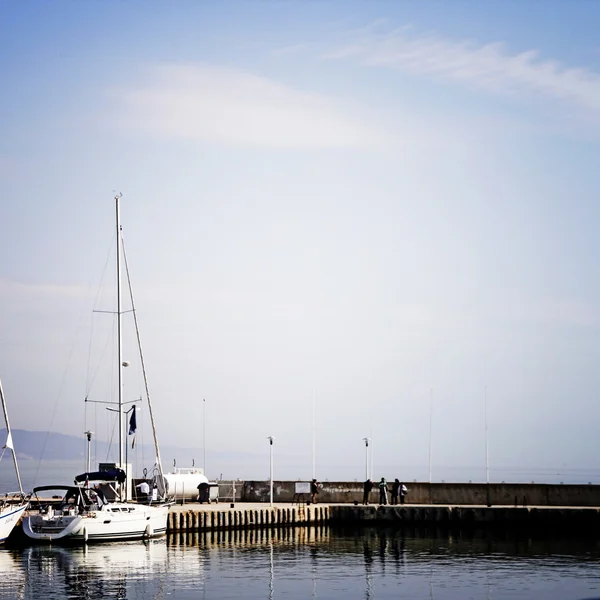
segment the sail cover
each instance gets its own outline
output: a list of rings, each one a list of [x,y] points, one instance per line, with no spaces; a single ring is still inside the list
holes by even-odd
[[[108,470],[85,473],[75,476],[75,482],[96,481],[115,481],[119,483],[124,483],[126,479],[126,475],[124,470],[117,468]]]

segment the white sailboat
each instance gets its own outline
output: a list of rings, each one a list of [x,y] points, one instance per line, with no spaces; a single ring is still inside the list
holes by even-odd
[[[39,503],[40,512],[28,514],[23,521],[23,531],[31,540],[51,542],[81,542],[125,540],[155,537],[166,534],[169,503],[160,501],[154,503],[151,499],[149,504],[128,501],[128,474],[122,467],[126,468],[124,459],[125,435],[124,436],[125,412],[123,408],[123,365],[122,351],[121,254],[120,195],[115,197],[116,209],[117,250],[116,254],[117,318],[118,402],[119,459],[114,469],[76,476],[74,485],[43,486],[34,488],[33,493]],[[163,496],[165,488],[164,478],[148,393],[147,394],[154,435],[157,473],[155,484],[158,495]],[[90,488],[90,483],[99,482],[101,487]],[[44,498],[62,498],[58,502],[54,500],[45,502]],[[112,499],[107,501],[107,490]]]
[[[2,402],[2,411],[4,415],[4,421],[6,425],[6,442],[2,450],[2,457],[6,450],[10,450],[12,454],[19,491],[6,494],[0,498],[0,543],[4,542],[21,518],[30,502],[25,497],[21,481],[21,477],[13,444],[8,415],[6,408],[6,402],[2,388],[2,383],[0,380],[0,399]]]

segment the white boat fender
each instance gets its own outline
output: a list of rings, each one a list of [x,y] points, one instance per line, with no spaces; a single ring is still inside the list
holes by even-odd
[[[145,529],[144,536],[145,537],[149,538],[152,537],[153,533],[153,529],[151,523],[148,523]]]
[[[83,530],[83,538],[86,543],[88,540],[88,532],[87,527],[84,527]]]

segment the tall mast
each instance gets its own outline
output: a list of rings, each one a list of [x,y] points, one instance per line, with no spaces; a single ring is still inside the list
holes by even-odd
[[[119,468],[123,468],[123,412],[122,407],[123,403],[122,392],[123,383],[122,378],[123,365],[122,364],[122,318],[121,295],[121,268],[120,235],[121,230],[120,219],[120,202],[121,194],[115,195],[116,211],[116,274],[117,296],[117,328],[118,366],[118,418],[119,440]]]
[[[14,465],[20,493],[23,495],[23,490],[15,452],[12,439],[12,435],[9,423],[8,415],[3,391],[2,386],[0,381],[0,397],[2,405],[5,421],[7,432],[7,438],[5,446],[11,449]]]

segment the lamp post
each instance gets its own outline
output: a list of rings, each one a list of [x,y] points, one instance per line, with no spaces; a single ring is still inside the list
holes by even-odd
[[[266,437],[268,438],[270,445],[270,506],[273,507],[273,444],[274,438],[271,436]]]
[[[369,460],[368,462],[369,454],[369,442],[372,440],[368,437],[362,438],[365,443],[365,480],[369,480]]]
[[[485,456],[486,478],[486,482],[489,486],[490,481],[489,478],[489,459],[488,436],[488,431],[487,408],[487,386],[485,386],[484,391],[484,415],[485,437]]]
[[[93,432],[89,430],[83,433],[86,435],[87,442],[86,463],[86,472],[89,473],[90,471],[90,466],[91,454],[90,449],[92,436],[94,432]]]
[[[430,399],[429,422],[429,483],[432,484],[432,425],[433,403],[433,391],[431,388],[430,393]]]

